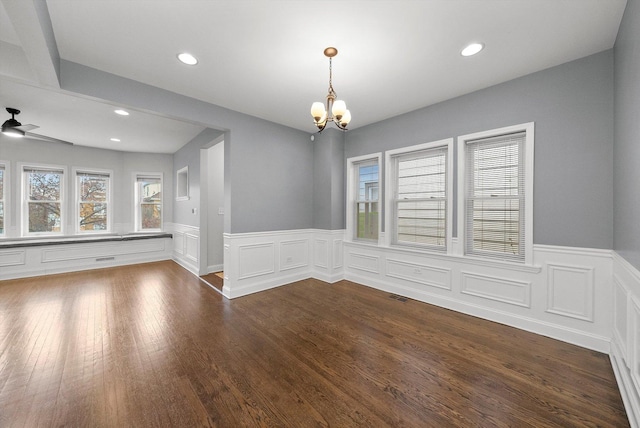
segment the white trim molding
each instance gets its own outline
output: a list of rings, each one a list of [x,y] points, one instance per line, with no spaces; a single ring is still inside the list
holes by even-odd
[[[534,265],[526,265],[407,249],[363,244],[358,242],[344,241],[345,279],[385,291],[508,325],[606,353],[610,352],[612,288],[612,259],[610,250],[585,250],[568,247],[534,246]]]
[[[39,240],[37,245],[27,245],[28,241],[14,241],[23,245],[14,247],[0,248],[0,280],[39,276],[53,274],[103,268],[165,260],[171,260],[172,237],[161,237],[150,239],[108,241],[97,243],[89,237],[80,237],[72,243],[44,245]]]
[[[332,283],[343,279],[343,264],[342,246],[345,230],[334,231],[311,229],[233,234],[224,233],[224,244],[225,254],[223,295],[228,298],[235,298],[276,287],[311,277]]]
[[[200,258],[199,254],[200,244],[200,231],[199,227],[175,223],[165,223],[165,227],[173,234],[173,260],[194,274],[199,276],[199,262]]]
[[[631,427],[640,426],[640,271],[633,266],[622,257],[614,251],[613,256],[613,301],[612,305],[613,313],[612,340],[610,358]]]

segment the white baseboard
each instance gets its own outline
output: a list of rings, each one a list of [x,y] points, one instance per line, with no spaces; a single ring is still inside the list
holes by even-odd
[[[207,268],[207,272],[209,273],[213,273],[220,272],[224,270],[224,265],[222,264],[219,264],[215,265],[209,265]]]
[[[223,288],[223,295],[231,299],[248,295],[278,287],[309,278],[309,275],[305,272],[302,272],[294,274],[260,281],[255,281],[248,284],[231,288],[226,285]]]
[[[188,259],[187,259],[174,251],[172,259],[177,263],[192,273],[197,276],[199,276],[199,267],[193,263]]]
[[[610,357],[611,363],[621,395],[629,422],[631,427],[640,427],[640,396],[632,380],[629,368],[625,365],[621,351],[617,344],[613,342]]]

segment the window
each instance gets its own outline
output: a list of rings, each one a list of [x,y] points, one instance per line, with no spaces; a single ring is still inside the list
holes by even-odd
[[[6,236],[6,226],[8,223],[6,217],[7,197],[8,187],[7,183],[8,181],[7,177],[8,175],[7,170],[8,168],[4,162],[0,162],[0,236]]]
[[[391,218],[390,229],[392,233],[391,244],[415,246],[438,251],[448,251],[451,234],[451,196],[452,190],[450,149],[452,139],[416,146],[404,149],[391,151],[387,154],[389,174],[391,174],[390,205],[388,211]]]
[[[348,191],[347,228],[354,240],[378,241],[380,225],[379,210],[379,167],[381,154],[351,158],[347,159],[348,169]]]
[[[76,170],[76,210],[77,215],[76,220],[76,226],[78,233],[103,233],[111,231],[111,174],[108,172]]]
[[[22,166],[23,186],[22,225],[23,235],[58,234],[63,234],[64,216],[64,168],[47,166]]]
[[[465,254],[527,263],[531,263],[532,231],[533,149],[533,123],[460,137],[459,144],[459,154],[462,164],[459,171],[465,175],[460,181],[465,187],[462,209],[464,214],[461,218],[463,222],[460,229],[464,230],[464,244]]]
[[[136,203],[136,230],[141,231],[156,231],[162,229],[162,174],[136,174],[136,187],[135,191]]]
[[[176,171],[176,182],[177,186],[176,201],[184,201],[189,199],[189,190],[188,169],[188,165]]]
[[[361,163],[355,165],[358,185],[356,203],[356,238],[363,239],[378,240],[379,211],[378,207],[379,187],[379,167],[376,161],[370,161]]]

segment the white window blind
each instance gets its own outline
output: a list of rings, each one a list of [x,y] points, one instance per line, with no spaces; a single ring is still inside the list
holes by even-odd
[[[354,164],[356,175],[357,195],[355,203],[356,227],[356,239],[363,239],[378,240],[379,210],[379,167],[377,161],[364,161],[359,163]]]
[[[466,241],[465,245],[467,254],[517,261],[524,261],[525,253],[524,249],[525,233],[524,215],[525,211],[524,145],[526,138],[526,132],[509,134],[476,140],[467,141],[466,160],[467,193],[466,198]]]
[[[447,158],[448,154],[446,148],[436,148],[428,150],[399,156],[395,159],[396,185],[394,202],[395,208],[395,239],[393,243],[425,246],[438,250],[446,250],[447,208]]]

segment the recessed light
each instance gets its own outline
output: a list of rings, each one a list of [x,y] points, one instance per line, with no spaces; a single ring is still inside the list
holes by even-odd
[[[195,65],[199,62],[198,61],[194,56],[188,53],[181,53],[177,55],[178,59],[183,63],[189,65]]]
[[[116,142],[120,142],[121,140],[117,138],[110,138],[110,141]]]
[[[126,116],[130,115],[128,114],[130,113],[122,109],[121,109],[114,110],[114,112],[119,115]]]
[[[461,51],[461,55],[466,57],[475,55],[484,49],[484,44],[482,43],[472,43],[467,46]]]

